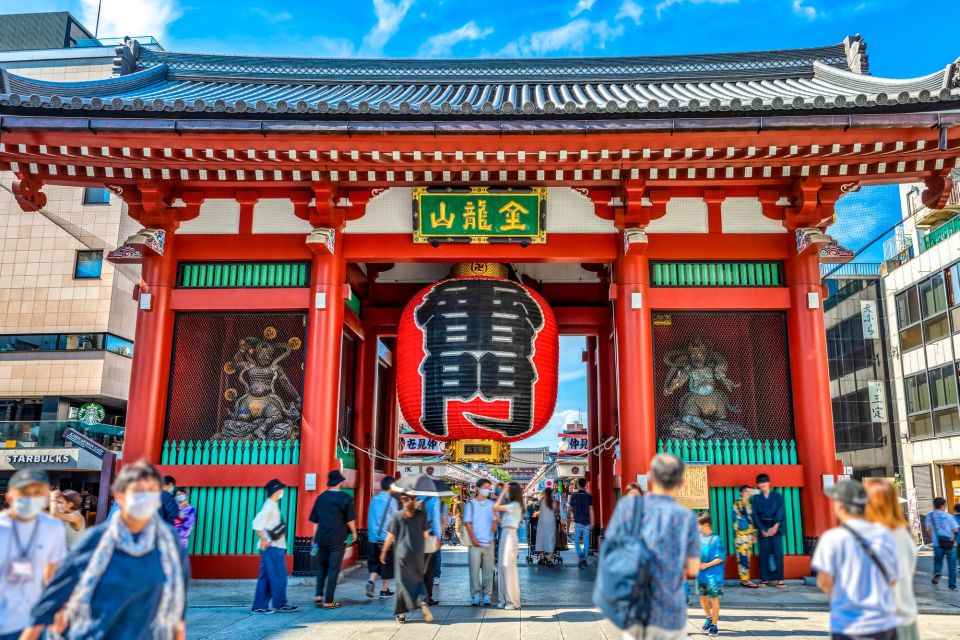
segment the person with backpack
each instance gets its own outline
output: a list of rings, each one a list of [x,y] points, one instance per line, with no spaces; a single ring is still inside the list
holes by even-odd
[[[697,586],[701,604],[707,617],[702,627],[711,637],[719,635],[718,624],[720,608],[720,598],[723,594],[724,574],[724,567],[726,556],[725,545],[718,535],[712,531],[712,517],[708,512],[698,514],[697,519],[701,534],[701,544],[700,569],[697,578]]]
[[[957,591],[957,558],[956,538],[960,526],[946,511],[946,500],[942,497],[937,497],[933,499],[934,510],[927,514],[925,521],[925,526],[934,549],[933,576],[931,581],[934,586],[940,582],[943,563],[946,559],[948,578],[948,588],[953,591]]]
[[[864,486],[856,480],[845,479],[824,491],[833,501],[833,511],[841,525],[825,532],[819,540],[812,559],[811,567],[817,571],[817,587],[830,596],[830,630],[832,640],[868,639],[873,640],[895,640],[899,622],[893,586],[901,572],[896,546],[890,533],[883,525],[867,521],[864,517],[868,499]]]
[[[649,491],[645,496],[626,496],[619,501],[606,529],[593,594],[594,604],[618,627],[624,631],[623,640],[682,640],[686,638],[687,601],[684,586],[687,579],[696,577],[700,567],[701,543],[696,516],[692,511],[676,502],[676,496],[683,485],[684,463],[672,454],[659,454],[652,459],[648,475]]]

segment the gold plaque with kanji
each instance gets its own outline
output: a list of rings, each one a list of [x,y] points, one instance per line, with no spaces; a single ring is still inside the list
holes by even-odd
[[[421,243],[459,242],[482,243],[503,242],[524,244],[545,242],[546,187],[494,187],[476,186],[443,188],[433,187],[417,187],[413,188],[414,242]]]

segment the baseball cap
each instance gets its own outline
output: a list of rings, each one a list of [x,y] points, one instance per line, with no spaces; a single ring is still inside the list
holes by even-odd
[[[44,471],[37,469],[25,469],[15,472],[8,482],[9,488],[20,489],[35,484],[42,484],[50,486],[49,476]]]
[[[867,504],[868,500],[864,486],[859,481],[850,479],[842,479],[832,487],[825,489],[824,492],[827,496],[844,504],[863,506]]]

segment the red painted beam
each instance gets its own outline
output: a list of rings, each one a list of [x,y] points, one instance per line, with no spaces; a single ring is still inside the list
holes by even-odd
[[[248,487],[263,486],[270,480],[275,478],[289,486],[299,486],[300,482],[299,465],[217,465],[158,465],[161,474],[175,476],[178,485],[190,487]]]
[[[571,335],[598,335],[600,329],[608,326],[611,319],[611,309],[605,306],[600,307],[552,307],[561,333],[567,333]],[[569,330],[574,329],[589,329],[585,334],[570,334]]]
[[[789,309],[791,305],[789,288],[675,288],[650,288],[650,308],[657,312],[692,310],[705,311],[734,310],[782,310]]]
[[[738,487],[744,484],[754,486],[757,474],[766,473],[770,475],[773,486],[788,487],[804,487],[803,465],[711,465],[707,467],[709,487]]]
[[[246,311],[265,310],[286,311],[307,309],[309,305],[309,288],[285,288],[283,289],[175,289],[171,295],[171,308],[175,311],[188,311],[221,310],[225,311],[240,310]]]
[[[518,244],[477,244],[443,243],[435,247],[429,244],[413,244],[410,234],[344,234],[344,251],[348,262],[382,262],[387,258],[394,262],[532,262],[536,263],[551,262],[604,263],[613,261],[616,257],[617,235],[612,234],[551,234],[545,244],[532,244],[525,247]]]

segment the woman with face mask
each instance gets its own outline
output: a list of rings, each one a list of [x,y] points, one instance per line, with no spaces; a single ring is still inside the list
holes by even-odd
[[[552,562],[551,557],[556,550],[557,514],[557,506],[554,501],[552,489],[548,488],[543,491],[541,500],[537,511],[532,516],[537,519],[537,526],[535,550],[540,556],[540,564],[547,564]]]
[[[47,626],[67,639],[124,637],[148,640],[181,640],[185,638],[185,600],[189,567],[174,530],[160,519],[158,512],[161,502],[161,476],[151,464],[142,461],[123,467],[111,487],[120,510],[116,516],[90,529],[60,566],[32,612],[33,622],[20,640],[37,640]]]
[[[80,496],[77,492],[70,490],[63,491],[55,490],[51,493],[50,514],[63,522],[66,538],[67,548],[72,549],[82,536],[86,528],[86,521],[80,510],[82,501]]]
[[[190,491],[185,488],[177,488],[175,491],[175,500],[178,507],[179,513],[174,525],[178,535],[182,547],[185,551],[188,547],[190,536],[196,523],[196,510],[189,502]]]

